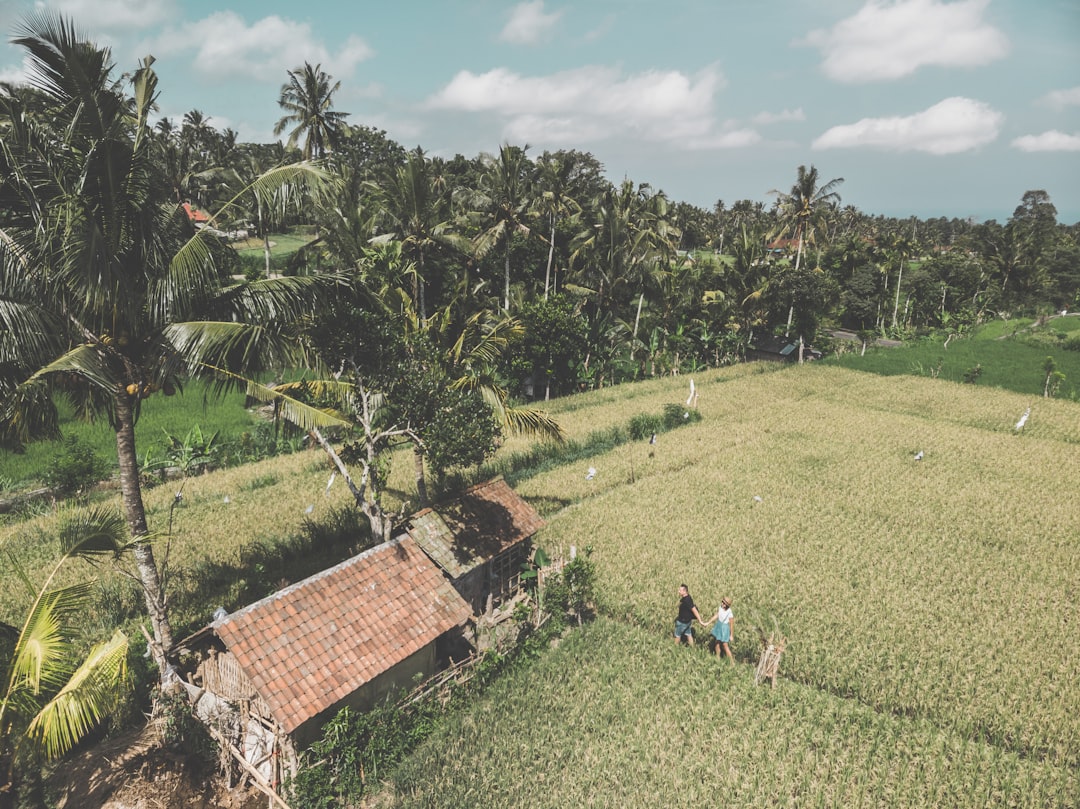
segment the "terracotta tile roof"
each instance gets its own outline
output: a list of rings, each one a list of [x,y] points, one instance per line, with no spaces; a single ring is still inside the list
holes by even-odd
[[[505,550],[534,535],[545,523],[532,506],[523,500],[501,477],[472,487],[456,499],[448,503],[420,511],[410,519],[406,533],[455,580]]]
[[[402,537],[369,550],[211,624],[269,706],[280,726],[288,733],[470,617],[471,611],[441,572],[410,538]]]
[[[210,217],[204,212],[195,208],[189,203],[183,203],[182,205],[190,220],[194,223],[204,223],[209,222]]]

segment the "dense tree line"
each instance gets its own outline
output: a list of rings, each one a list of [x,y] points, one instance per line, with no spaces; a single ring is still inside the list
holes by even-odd
[[[481,310],[523,319],[564,317],[571,337],[542,350],[528,328],[498,368],[508,389],[517,396],[550,396],[598,385],[738,360],[753,335],[784,333],[812,342],[824,325],[901,338],[929,329],[962,327],[1000,316],[1055,311],[1080,306],[1080,224],[1063,226],[1046,191],[1028,190],[1006,223],[960,219],[900,219],[864,213],[840,200],[841,178],[821,179],[815,166],[798,166],[791,190],[771,192],[769,201],[718,201],[710,210],[671,199],[645,182],[609,182],[597,157],[575,149],[531,154],[528,145],[503,144],[497,153],[446,159],[403,148],[377,129],[348,123],[348,114],[333,109],[337,84],[317,66],[306,64],[290,72],[281,92],[282,117],[275,132],[288,134],[288,144],[240,144],[231,130],[216,131],[199,111],[188,112],[178,129],[166,119],[156,124],[154,138],[176,199],[213,211],[245,182],[274,166],[316,156],[334,179],[331,191],[316,200],[287,193],[234,208],[221,230],[249,229],[265,235],[301,223],[315,226],[320,236],[287,270],[300,275],[347,269],[375,289],[404,280],[420,318],[448,308],[461,323]],[[382,249],[388,241],[401,244],[400,262],[387,267]]]

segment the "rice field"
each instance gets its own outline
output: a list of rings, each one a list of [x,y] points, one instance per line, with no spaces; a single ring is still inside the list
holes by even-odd
[[[697,378],[703,422],[661,436],[656,447],[643,442],[525,480],[518,489],[546,510],[549,523],[538,542],[549,549],[592,548],[598,567],[604,619],[554,652],[542,667],[503,685],[417,754],[386,794],[393,805],[652,806],[667,798],[684,805],[1076,806],[1080,796],[1080,660],[1076,603],[1080,593],[1080,412],[1075,404],[912,377],[881,378],[821,365],[762,373],[720,371]],[[686,582],[707,616],[724,593],[734,597],[736,669],[696,650],[676,649],[669,638],[679,582]],[[605,390],[591,409],[578,399],[564,418],[570,431],[619,423],[644,410],[686,397],[684,379],[652,383],[625,400]],[[759,644],[752,626],[775,624],[790,640],[776,693],[752,685]],[[1013,425],[1028,405],[1033,411],[1023,435]]]
[[[592,548],[602,600],[598,621],[566,639],[532,666],[508,676],[422,746],[374,798],[379,806],[651,807],[657,805],[1060,807],[1080,805],[1080,666],[1077,602],[1080,591],[1080,408],[1074,403],[919,377],[880,377],[820,363],[801,367],[753,364],[695,375],[702,421],[659,435],[656,445],[638,441],[525,479],[517,487],[549,520],[537,541],[550,551]],[[176,483],[146,492],[152,529],[165,534],[170,522],[170,585],[177,624],[197,627],[214,608],[199,578],[206,570],[246,571],[254,544],[275,545],[351,499],[340,481],[328,490],[329,465],[321,452],[307,452],[188,479],[180,506],[172,510]],[[686,400],[690,382],[683,376],[598,391],[546,405],[575,440]],[[686,581],[706,617],[725,593],[735,598],[734,668],[698,648],[676,649],[670,637],[678,584]],[[0,547],[38,575],[54,555],[55,514],[0,531]],[[778,627],[790,640],[776,691],[752,683],[758,648],[754,623]],[[396,459],[389,499],[409,498],[411,463]],[[21,606],[16,587],[0,587],[0,619],[12,621]],[[527,448],[524,438],[511,438],[501,453]],[[1028,406],[1032,412],[1022,435],[1013,426]],[[105,584],[120,579],[102,566]]]

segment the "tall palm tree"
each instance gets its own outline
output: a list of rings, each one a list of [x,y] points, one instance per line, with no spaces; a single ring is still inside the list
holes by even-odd
[[[544,300],[548,300],[551,283],[551,275],[556,243],[556,231],[561,219],[566,216],[580,212],[581,206],[573,195],[575,175],[578,171],[577,154],[572,152],[551,154],[546,152],[537,160],[538,174],[538,192],[534,204],[536,212],[550,223],[550,230],[544,286]]]
[[[895,262],[896,268],[896,281],[894,293],[894,307],[891,322],[891,329],[896,330],[898,323],[899,301],[904,269],[908,261],[916,251],[916,244],[912,238],[897,230],[890,235],[886,244],[885,254],[887,258]]]
[[[69,750],[106,716],[126,683],[127,636],[117,629],[108,641],[97,644],[81,657],[75,651],[81,636],[77,618],[86,608],[92,594],[91,581],[57,588],[52,585],[63,564],[76,557],[115,556],[123,552],[125,527],[121,514],[99,508],[78,512],[63,520],[60,532],[61,555],[41,587],[34,588],[26,574],[16,564],[16,573],[27,588],[31,604],[8,658],[0,662],[3,687],[0,704],[0,806],[16,804],[18,769],[40,754],[52,760]]]
[[[528,235],[530,230],[526,223],[531,191],[532,167],[526,155],[529,146],[519,147],[502,144],[498,157],[484,156],[485,169],[481,177],[477,194],[478,208],[485,223],[484,231],[476,238],[477,253],[482,256],[498,245],[504,248],[504,290],[503,309],[508,313],[510,305],[510,257],[512,237],[516,233]]]
[[[281,86],[279,105],[286,113],[274,126],[274,135],[281,135],[289,126],[293,127],[286,144],[291,148],[296,146],[300,138],[304,138],[302,153],[304,160],[320,159],[333,149],[337,142],[341,128],[348,113],[333,110],[333,95],[340,87],[340,81],[331,84],[333,78],[321,70],[321,63],[313,66],[306,61],[303,66],[286,72],[290,80]]]
[[[417,302],[420,319],[427,319],[425,286],[428,276],[428,260],[435,251],[445,249],[466,253],[470,246],[467,238],[455,232],[450,209],[450,189],[444,177],[439,174],[431,162],[419,147],[407,154],[405,163],[387,172],[379,182],[370,184],[380,205],[384,223],[390,230],[395,240],[401,243],[403,256],[413,264],[415,271],[412,277],[412,299]]]
[[[818,184],[818,169],[812,165],[808,171],[805,166],[800,165],[797,170],[797,180],[787,195],[777,191],[770,192],[778,195],[781,220],[781,227],[797,241],[797,250],[795,270],[799,269],[805,243],[813,243],[816,229],[821,221],[823,213],[839,203],[841,197],[834,189],[844,182],[844,178],[835,178],[820,186]]]
[[[657,286],[659,275],[668,270],[678,232],[667,218],[667,199],[662,193],[654,193],[648,184],[635,185],[631,180],[625,179],[618,187],[611,186],[593,200],[590,226],[585,227],[575,240],[572,258],[595,275],[598,306],[602,305],[606,289],[613,294],[626,288],[638,303],[631,337],[636,340],[645,295]]]
[[[805,244],[814,242],[816,230],[826,213],[839,205],[841,196],[834,189],[844,182],[844,178],[835,178],[820,186],[817,168],[812,165],[808,171],[803,164],[797,168],[797,180],[787,194],[774,190],[769,193],[778,194],[778,202],[781,232],[790,234],[797,244],[794,271],[798,275]],[[787,333],[790,329],[794,308],[793,302],[789,307]]]
[[[296,344],[289,333],[290,321],[305,312],[319,279],[294,278],[235,284],[220,274],[216,251],[225,249],[195,233],[157,168],[148,121],[157,96],[157,79],[148,59],[131,75],[131,98],[113,77],[109,51],[84,40],[66,18],[42,15],[29,19],[15,42],[27,50],[32,86],[46,106],[45,118],[25,116],[19,98],[0,95],[0,118],[7,129],[0,155],[0,208],[6,212],[0,232],[0,296],[4,339],[0,341],[0,440],[10,445],[59,434],[55,396],[66,395],[86,417],[106,417],[115,434],[123,504],[131,538],[139,541],[150,534],[141,488],[134,427],[145,401],[156,392],[174,393],[191,374],[218,374],[217,369],[250,370],[295,360]],[[166,658],[174,642],[165,597],[151,543],[136,542],[132,552],[154,635],[151,649],[163,679],[169,675]],[[318,182],[322,175],[306,163],[268,171],[255,183],[267,193],[284,183]],[[217,377],[219,387],[236,381],[231,377]]]

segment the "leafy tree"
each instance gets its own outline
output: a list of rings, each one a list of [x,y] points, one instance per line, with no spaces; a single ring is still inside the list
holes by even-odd
[[[1028,190],[1023,197],[1006,226],[1013,229],[1019,255],[1013,274],[1003,280],[1003,291],[1011,280],[1019,299],[1031,305],[1048,287],[1049,263],[1056,250],[1059,240],[1057,229],[1057,211],[1045,190]]]
[[[281,87],[279,105],[286,112],[274,127],[274,136],[282,134],[287,128],[292,127],[287,143],[290,148],[295,147],[302,136],[304,140],[302,151],[304,161],[322,158],[336,147],[346,118],[349,113],[333,110],[333,95],[340,87],[340,81],[331,83],[333,78],[322,71],[320,64],[313,66],[306,61],[303,66],[287,71],[288,81]]]
[[[855,270],[844,286],[841,295],[841,301],[843,309],[843,325],[861,331],[870,330],[877,324],[880,312],[881,274],[872,264],[865,264]]]
[[[118,629],[108,641],[97,644],[82,656],[77,653],[80,637],[78,622],[92,594],[90,581],[58,588],[52,585],[62,566],[71,559],[119,555],[124,549],[125,523],[118,513],[98,508],[74,513],[62,521],[60,532],[60,557],[42,585],[37,588],[13,559],[15,573],[27,589],[31,604],[9,655],[3,658],[3,690],[0,705],[0,806],[15,806],[18,789],[18,774],[36,763],[41,756],[52,760],[70,749],[106,716],[127,684],[126,665],[128,638]]]
[[[588,327],[579,306],[565,294],[559,294],[524,305],[519,316],[523,327],[521,338],[512,345],[510,367],[523,376],[531,376],[537,386],[543,381],[545,401],[550,399],[552,388],[564,392],[570,389],[576,378],[575,370],[583,361],[588,349],[587,342]]]

